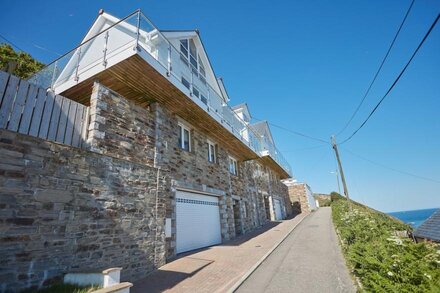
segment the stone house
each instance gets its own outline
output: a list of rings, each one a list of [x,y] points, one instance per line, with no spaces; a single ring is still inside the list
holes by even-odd
[[[312,191],[309,185],[305,183],[298,182],[294,179],[290,178],[288,179],[284,179],[283,182],[288,188],[288,193],[291,201],[296,213],[301,212],[310,212],[314,210],[318,207]]]
[[[38,135],[27,135],[8,126],[0,132],[0,181],[2,232],[0,251],[8,269],[0,273],[3,290],[44,286],[68,272],[122,266],[122,280],[137,280],[180,253],[221,243],[253,230],[271,221],[284,219],[293,213],[287,186],[280,181],[292,176],[290,166],[276,147],[267,122],[253,123],[247,103],[229,107],[230,100],[223,80],[216,78],[198,31],[159,31],[139,10],[123,19],[118,19],[102,11],[79,46],[29,79],[30,83],[48,90],[47,99],[53,95],[56,104],[59,96],[67,98],[59,106],[60,116],[66,110],[65,124],[69,122],[73,101],[88,107],[82,121],[86,130],[81,143],[76,146],[56,140],[41,134],[42,124]],[[59,134],[66,135],[69,128],[60,122],[51,124]],[[49,115],[53,120],[54,107]]]

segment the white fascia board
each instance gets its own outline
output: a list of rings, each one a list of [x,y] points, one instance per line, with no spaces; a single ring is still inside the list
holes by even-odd
[[[235,106],[232,107],[233,111],[237,113],[244,112],[246,116],[250,119],[252,117],[249,110],[247,103],[242,103],[242,104]]]

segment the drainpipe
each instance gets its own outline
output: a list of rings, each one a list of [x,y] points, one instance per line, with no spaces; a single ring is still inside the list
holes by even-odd
[[[273,197],[271,184],[270,179],[270,170],[266,167],[268,183],[268,186],[269,200],[270,198],[269,203],[271,206],[270,208],[272,213],[271,212],[271,216],[272,218],[272,214],[275,215],[274,204],[274,199]],[[275,216],[274,218],[276,218]],[[273,219],[269,219],[271,220]]]
[[[157,247],[159,232],[158,225],[158,201],[159,193],[160,173],[161,169],[158,162],[159,160],[158,158],[159,154],[158,150],[159,132],[159,128],[158,124],[159,124],[157,104],[156,103],[154,111],[155,129],[155,142],[154,151],[153,166],[157,169],[156,180],[155,204],[155,213],[154,211],[155,219],[155,233],[154,256],[154,265],[157,269],[158,264],[157,257]]]

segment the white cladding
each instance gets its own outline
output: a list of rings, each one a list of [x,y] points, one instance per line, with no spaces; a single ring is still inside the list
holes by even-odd
[[[281,204],[280,200],[276,199],[274,199],[275,215],[276,220],[282,220],[283,218],[282,213]]]
[[[179,253],[217,244],[221,243],[221,236],[220,217],[218,197],[182,191],[177,191],[176,198],[176,245],[177,253]]]
[[[313,196],[313,193],[310,187],[306,184],[305,187],[306,195],[310,209],[313,210],[317,209],[318,207],[315,200]]]

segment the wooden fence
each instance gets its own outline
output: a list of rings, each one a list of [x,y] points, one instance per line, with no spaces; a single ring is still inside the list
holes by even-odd
[[[88,107],[59,95],[56,95],[49,91],[31,84],[27,81],[4,72],[0,70],[0,128],[49,140],[77,147],[82,147],[87,136],[88,120]]]

